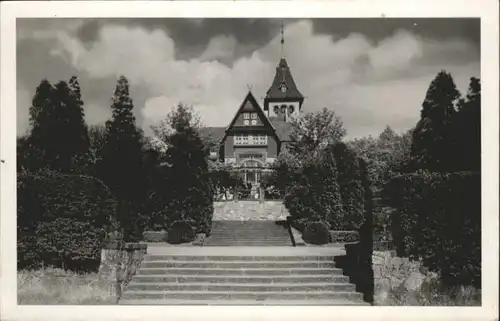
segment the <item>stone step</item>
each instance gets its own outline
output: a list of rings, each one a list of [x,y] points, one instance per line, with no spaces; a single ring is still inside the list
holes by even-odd
[[[203,246],[292,246],[292,243],[284,242],[249,242],[225,242],[209,241],[205,243],[204,242]]]
[[[155,274],[153,275],[161,274],[168,275],[172,274],[177,275],[208,275],[212,276],[217,275],[229,276],[242,275],[276,276],[297,275],[322,275],[326,274],[335,275],[343,275],[343,271],[341,269],[333,268],[293,268],[289,269],[279,268],[247,268],[243,269],[239,268],[145,268],[141,267],[136,271],[137,275],[148,275]]]
[[[122,297],[123,300],[140,299],[164,299],[187,300],[253,300],[257,301],[264,300],[314,300],[337,299],[345,299],[349,300],[362,301],[362,294],[357,292],[325,291],[317,291],[313,292],[307,291],[281,292],[229,292],[207,291],[126,291]]]
[[[250,239],[251,240],[263,240],[261,239],[273,240],[290,239],[289,235],[288,233],[283,235],[256,235],[252,234],[244,235],[238,235],[230,233],[225,233],[227,234],[221,234],[219,235],[215,234],[211,234],[209,237],[213,239],[217,238],[218,239],[239,240],[245,239],[246,240]]]
[[[144,261],[169,261],[173,260],[186,261],[267,261],[271,260],[276,261],[310,261],[314,260],[319,261],[328,261],[332,262],[335,260],[335,256],[303,256],[299,255],[279,256],[244,256],[226,255],[222,256],[206,255],[198,255],[200,256],[192,255],[147,255],[144,257]]]
[[[337,299],[332,299],[328,300],[324,299],[311,300],[262,300],[258,301],[252,300],[196,300],[188,299],[190,300],[160,299],[156,300],[146,299],[128,299],[118,301],[120,305],[188,305],[199,306],[208,305],[229,306],[233,305],[244,306],[259,306],[263,305],[268,306],[369,306],[368,303],[355,300]]]
[[[304,275],[294,276],[290,275],[282,276],[251,276],[247,275],[225,276],[195,275],[196,276],[184,275],[145,274],[147,275],[138,275],[134,276],[133,282],[141,283],[174,282],[182,284],[185,283],[217,283],[221,284],[232,283],[245,283],[249,284],[254,283],[268,284],[287,283],[317,283],[321,282],[328,283],[349,283],[349,276],[328,274],[320,275]]]
[[[209,242],[211,241],[204,243],[203,246],[255,246],[263,246],[261,247],[268,246],[284,246],[282,247],[288,246],[292,246],[292,244],[291,243],[281,242],[267,243],[269,242],[215,242],[217,241]]]
[[[348,283],[302,283],[298,284],[290,283],[265,284],[255,283],[251,284],[231,283],[222,284],[204,283],[167,283],[163,282],[155,283],[147,283],[131,282],[127,287],[127,291],[198,291],[221,292],[287,292],[306,291],[311,292],[326,291],[355,292],[355,285]]]
[[[174,261],[147,261],[142,263],[140,267],[149,268],[238,268],[242,269],[251,268],[283,268],[287,269],[296,268],[334,268],[334,262],[322,261],[180,261],[176,260]]]

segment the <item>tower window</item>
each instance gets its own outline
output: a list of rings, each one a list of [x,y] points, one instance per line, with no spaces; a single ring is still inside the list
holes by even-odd
[[[289,105],[288,110],[289,114],[293,114],[295,109],[293,105]]]
[[[286,112],[287,106],[285,105],[281,105],[281,113],[285,114]]]
[[[279,114],[279,106],[275,105],[277,106],[274,106],[274,112],[275,114]]]

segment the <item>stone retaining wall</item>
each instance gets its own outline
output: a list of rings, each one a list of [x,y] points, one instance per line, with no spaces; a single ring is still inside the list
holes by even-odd
[[[121,244],[117,242],[112,242],[105,245],[105,246],[101,251],[101,261],[99,271],[100,278],[104,279],[108,282],[111,295],[116,296],[117,300],[118,300],[123,292],[124,287],[129,283],[147,252],[147,245],[145,244],[133,243]]]
[[[418,262],[411,261],[407,258],[397,257],[394,251],[374,251],[372,259],[373,263],[374,278],[375,292],[374,296],[375,304],[380,305],[384,305],[388,300],[388,296],[391,291],[396,289],[402,287],[407,291],[418,291],[425,280],[429,280],[437,278],[437,274],[430,272]]]

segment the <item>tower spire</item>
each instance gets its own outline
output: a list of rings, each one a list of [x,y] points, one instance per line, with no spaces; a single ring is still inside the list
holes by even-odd
[[[281,58],[284,58],[284,29],[283,20],[281,20]]]

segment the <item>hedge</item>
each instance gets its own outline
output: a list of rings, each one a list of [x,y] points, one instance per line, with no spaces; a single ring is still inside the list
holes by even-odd
[[[290,175],[290,181],[284,199],[284,203],[292,217],[292,224],[303,230],[304,219],[313,220],[323,220],[329,224],[333,230],[359,230],[363,225],[366,219],[366,212],[372,209],[365,209],[367,200],[372,195],[367,192],[367,183],[369,188],[370,183],[367,177],[368,173],[358,157],[343,144],[339,143],[325,149],[320,158],[303,165],[294,175]]]
[[[359,229],[363,224],[365,218],[364,199],[364,191],[362,183],[362,175],[358,158],[354,152],[348,148],[346,144],[340,142],[333,145],[332,150],[338,172],[338,180],[342,199],[342,203],[344,210],[346,223],[344,227],[351,229]]]
[[[343,227],[345,222],[339,187],[337,180],[337,172],[333,158],[326,156],[314,163],[310,163],[306,164],[290,183],[290,187],[284,198],[284,204],[289,211],[293,221],[302,219],[315,220],[323,220],[336,229]]]
[[[385,187],[384,194],[389,206],[394,207],[395,211],[392,218],[393,237],[398,255],[420,260],[432,270],[440,272],[444,284],[455,285],[473,285],[480,288],[481,280],[481,173],[465,172],[456,173],[420,173],[400,175],[392,179]]]
[[[43,264],[75,270],[94,270],[98,268],[101,247],[116,217],[116,203],[106,186],[99,180],[90,176],[66,175],[50,171],[44,171],[36,173],[22,172],[18,174],[18,268],[35,268]]]

